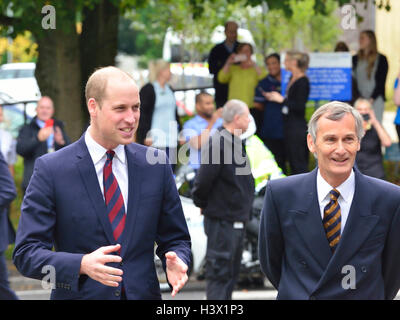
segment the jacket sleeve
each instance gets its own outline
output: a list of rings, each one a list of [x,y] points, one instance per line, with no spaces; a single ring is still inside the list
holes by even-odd
[[[209,194],[211,190],[215,180],[220,173],[221,167],[220,161],[213,161],[213,152],[220,152],[220,156],[219,159],[223,159],[221,149],[213,147],[213,142],[215,139],[219,139],[219,134],[217,131],[213,136],[209,138],[208,142],[202,150],[201,153],[201,164],[196,176],[193,186],[192,191],[192,198],[196,206],[203,209],[207,207]],[[223,145],[223,142],[220,143]]]
[[[285,98],[283,104],[287,106],[289,108],[289,112],[299,112],[297,111],[303,112],[303,111],[308,100],[309,95],[310,91],[310,86],[309,82],[307,78],[303,78],[303,79],[297,81],[302,81],[291,85],[296,87],[292,87],[289,94],[287,98]]]
[[[398,292],[400,287],[400,275],[399,271],[400,267],[400,232],[399,234],[400,226],[400,205],[394,214],[387,238],[385,248],[383,252],[382,257],[383,262],[382,271],[384,282],[385,294],[385,298],[390,300],[394,299]]]
[[[158,246],[156,252],[163,264],[164,270],[166,269],[165,253],[169,251],[174,251],[185,264],[190,268],[192,262],[191,249],[191,241],[178,192],[173,177],[171,166],[167,164],[164,165],[164,192],[160,219],[158,223],[157,236],[156,241]],[[165,153],[163,153],[165,161],[167,161]]]
[[[266,194],[263,207],[261,214],[261,218],[259,234],[259,257],[261,268],[264,273],[276,289],[278,289],[281,276],[281,272],[284,249],[284,244],[278,214],[275,206],[270,183],[268,184],[266,190]]]
[[[17,142],[16,150],[19,155],[25,158],[27,158],[32,157],[34,152],[42,142],[38,140],[37,134],[33,131],[29,125],[24,125],[20,130],[18,135]]]
[[[5,208],[13,201],[16,196],[16,190],[13,179],[10,172],[8,168],[8,166],[1,153],[0,154],[0,213],[2,213],[4,208]]]
[[[223,68],[218,72],[218,76],[217,78],[220,83],[224,83],[225,84],[229,83],[230,80],[232,75],[232,65],[229,69],[228,73],[225,72]]]
[[[216,46],[211,50],[208,61],[209,67],[209,72],[212,74],[217,75],[218,72],[222,66],[220,64],[218,57],[218,47]]]
[[[377,69],[375,75],[375,87],[373,92],[371,96],[371,98],[375,99],[379,97],[381,95],[385,101],[385,86],[388,70],[388,63],[386,58],[384,55],[378,54],[378,60],[379,58]]]
[[[56,229],[56,215],[54,193],[54,184],[52,180],[51,172],[47,167],[42,157],[37,159],[32,177],[29,185],[26,191],[21,208],[21,215],[17,232],[14,252],[13,253],[13,261],[17,268],[24,276],[42,280],[49,270],[54,270],[55,274],[55,286],[59,283],[66,284],[70,287],[72,291],[79,291],[79,274],[81,262],[83,254],[53,251]]]
[[[155,93],[153,85],[150,83],[148,83],[140,90],[141,114],[139,122],[139,126],[137,132],[137,143],[143,144],[147,134],[149,130],[150,131],[155,102]]]

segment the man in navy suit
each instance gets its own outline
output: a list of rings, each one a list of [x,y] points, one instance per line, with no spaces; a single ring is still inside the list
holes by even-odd
[[[9,205],[14,199],[16,196],[16,191],[13,179],[9,170],[8,166],[0,151],[0,300],[13,300],[17,298],[14,292],[9,288],[7,267],[4,255],[4,251],[6,250],[9,243],[13,242],[11,238],[12,236],[10,226],[7,209]]]
[[[313,115],[309,123],[308,148],[318,159],[318,167],[311,172],[268,182],[260,226],[259,253],[262,269],[278,292],[278,299],[394,299],[400,287],[400,188],[387,182],[363,175],[353,165],[363,134],[362,119],[359,113],[349,105],[335,101],[320,107]]]
[[[48,154],[38,159],[21,208],[21,216],[13,257],[15,265],[22,274],[29,277],[48,280],[53,287],[51,299],[160,299],[161,295],[154,264],[154,244],[157,243],[157,253],[163,263],[174,297],[187,281],[187,271],[191,261],[191,243],[179,197],[167,157],[163,152],[132,143],[139,122],[140,112],[140,100],[138,87],[129,75],[114,67],[107,67],[98,70],[91,75],[86,86],[86,99],[91,121],[90,127],[78,141],[54,153]]]

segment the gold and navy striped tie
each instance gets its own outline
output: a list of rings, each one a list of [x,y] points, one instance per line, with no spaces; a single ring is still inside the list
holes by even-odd
[[[332,189],[330,192],[330,201],[324,209],[324,213],[323,224],[330,247],[332,251],[336,251],[335,250],[340,239],[341,231],[341,210],[338,201],[340,194],[338,190]]]

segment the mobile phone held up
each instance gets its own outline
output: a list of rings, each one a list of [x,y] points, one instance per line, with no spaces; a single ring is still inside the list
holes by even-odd
[[[48,119],[45,123],[45,128],[49,127],[53,127],[54,123],[54,119]]]
[[[238,54],[236,55],[235,55],[234,59],[234,63],[237,63],[247,60],[247,59],[246,55],[242,54]]]

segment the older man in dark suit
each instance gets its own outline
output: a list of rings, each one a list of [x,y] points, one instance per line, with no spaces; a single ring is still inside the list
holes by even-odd
[[[331,102],[316,110],[309,123],[308,146],[318,160],[318,168],[309,173],[292,176],[284,179],[271,181],[267,187],[260,228],[259,247],[261,267],[278,292],[278,299],[394,299],[400,287],[400,188],[388,182],[365,176],[353,167],[363,134],[362,119],[359,113],[349,105],[339,102]]]

